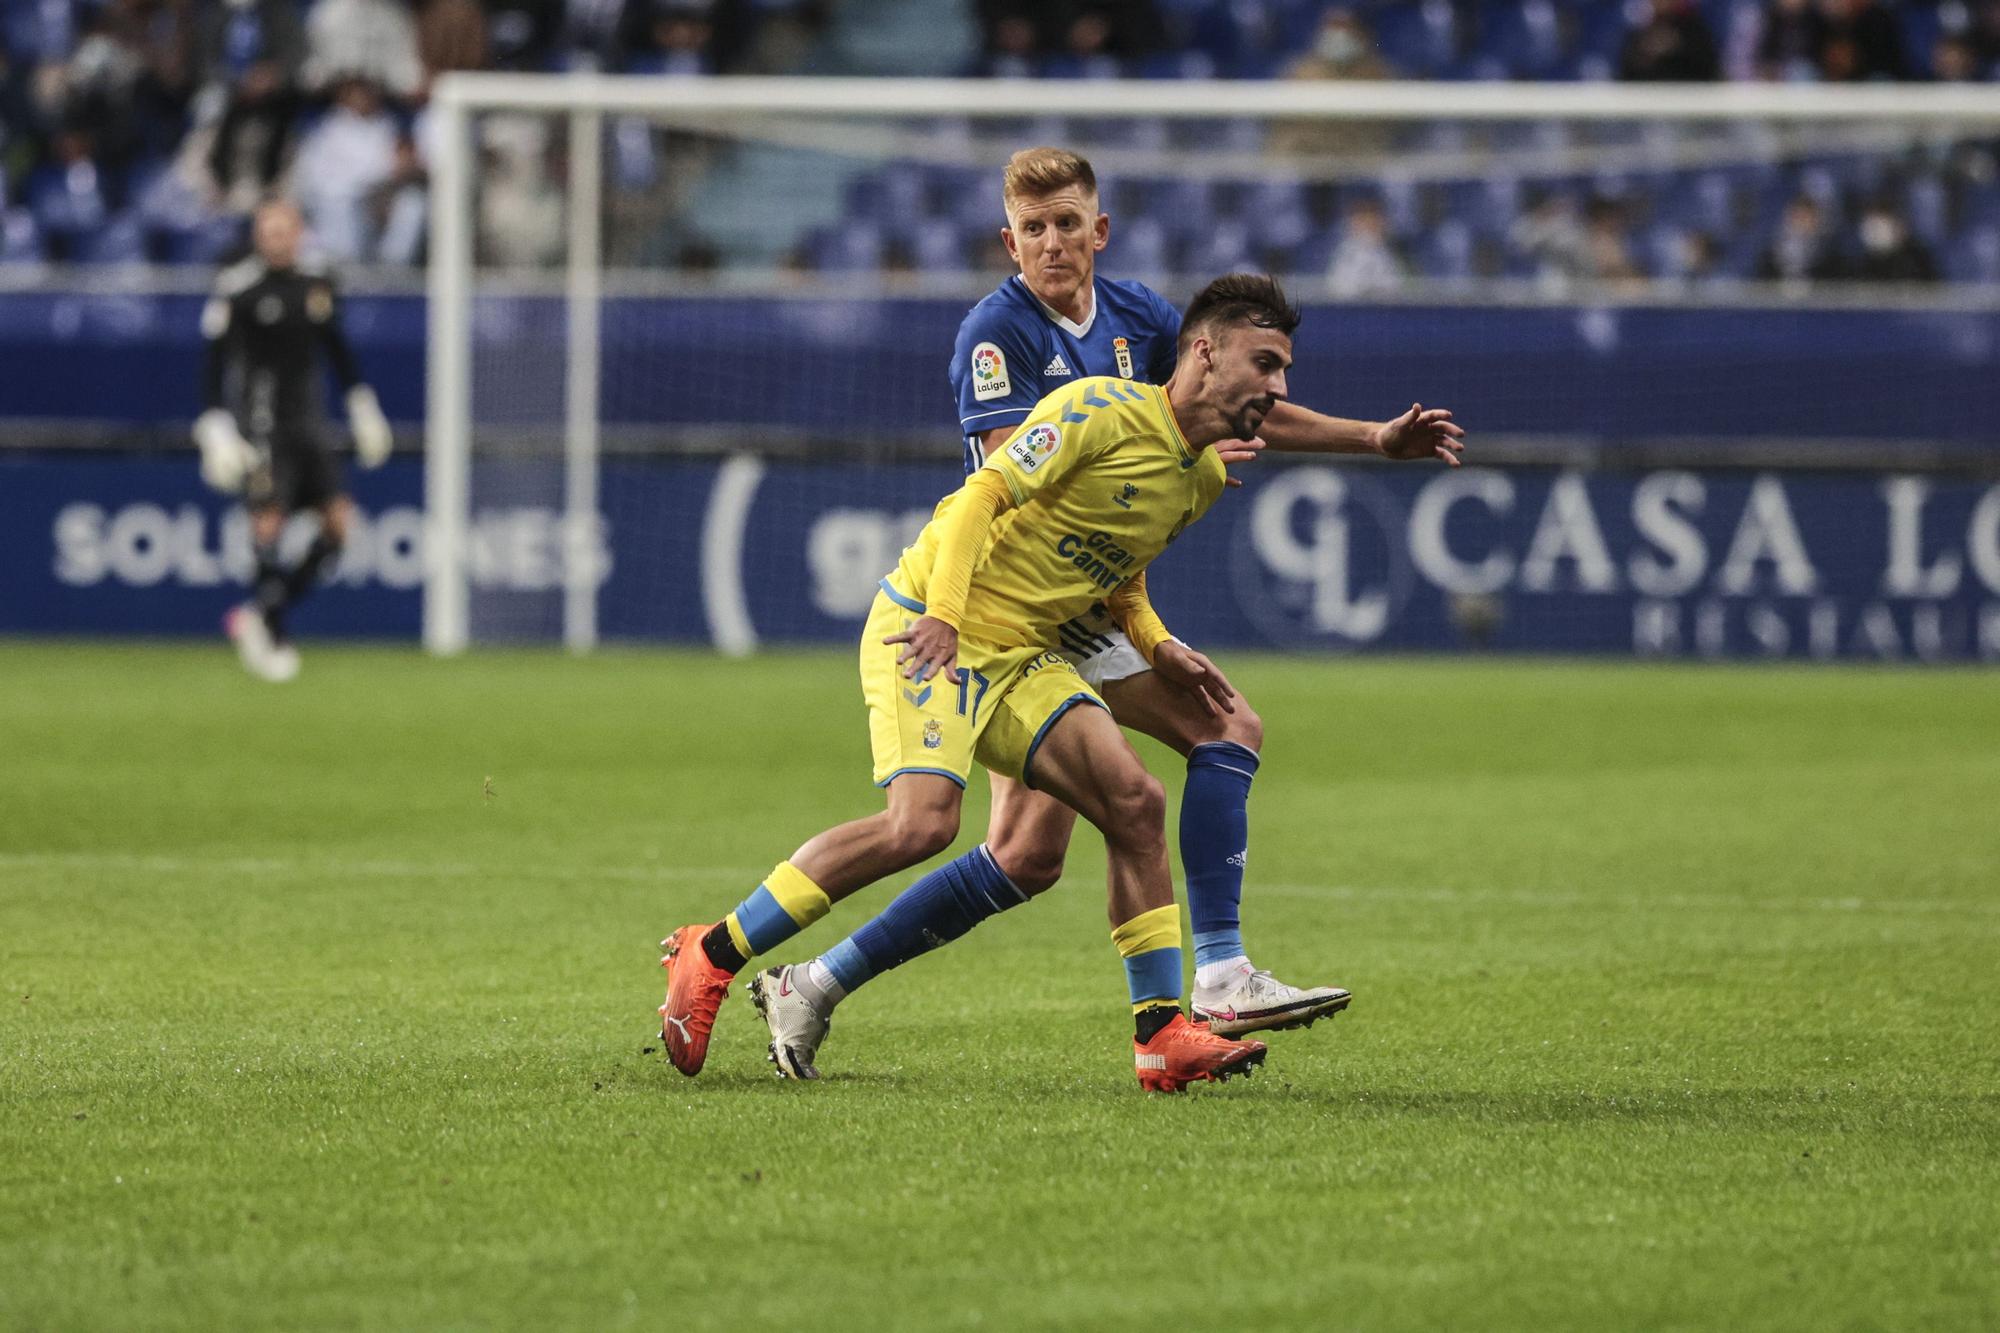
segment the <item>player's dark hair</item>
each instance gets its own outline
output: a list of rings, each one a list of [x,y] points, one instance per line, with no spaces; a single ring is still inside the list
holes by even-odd
[[[1180,352],[1185,353],[1193,338],[1239,324],[1277,330],[1290,336],[1301,322],[1301,311],[1291,303],[1275,279],[1261,274],[1232,273],[1212,281],[1196,295],[1185,310],[1178,342]]]

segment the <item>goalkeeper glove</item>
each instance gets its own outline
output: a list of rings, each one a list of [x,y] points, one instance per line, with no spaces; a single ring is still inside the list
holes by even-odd
[[[240,490],[256,462],[255,450],[241,434],[233,417],[225,408],[211,408],[203,413],[194,424],[192,435],[201,455],[201,474],[204,481],[216,490],[226,493],[234,493]]]
[[[346,399],[349,424],[358,460],[362,467],[371,469],[379,466],[389,458],[393,444],[392,432],[372,388],[362,383],[349,390]]]

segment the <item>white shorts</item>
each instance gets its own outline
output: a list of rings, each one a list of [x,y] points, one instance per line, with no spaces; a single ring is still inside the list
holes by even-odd
[[[1093,689],[1101,691],[1107,683],[1125,679],[1152,669],[1101,603],[1085,614],[1060,626],[1056,647]]]

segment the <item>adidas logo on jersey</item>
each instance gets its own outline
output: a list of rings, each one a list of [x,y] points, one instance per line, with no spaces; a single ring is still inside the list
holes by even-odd
[[[1043,373],[1045,377],[1070,377],[1073,373],[1062,355],[1058,352],[1045,367]]]

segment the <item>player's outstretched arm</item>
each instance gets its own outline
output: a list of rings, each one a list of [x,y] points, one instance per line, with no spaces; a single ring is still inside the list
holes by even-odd
[[[1425,409],[1418,403],[1392,421],[1373,423],[1328,416],[1289,402],[1279,402],[1264,421],[1259,433],[1271,448],[1285,452],[1371,454],[1398,461],[1437,459],[1458,467],[1465,433],[1453,420],[1449,409]]]

